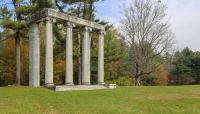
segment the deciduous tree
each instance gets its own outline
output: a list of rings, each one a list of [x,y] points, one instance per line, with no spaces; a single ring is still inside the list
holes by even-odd
[[[122,30],[123,34],[130,46],[130,60],[132,64],[132,74],[135,80],[137,86],[141,84],[141,77],[143,76],[147,76],[153,73],[153,72],[157,66],[157,60],[156,62],[157,57],[161,55],[166,52],[167,52],[168,49],[172,47],[172,43],[174,36],[174,35],[170,29],[170,27],[168,21],[165,21],[166,13],[166,6],[159,2],[151,0],[135,0],[129,7],[124,10],[124,15],[121,21]]]

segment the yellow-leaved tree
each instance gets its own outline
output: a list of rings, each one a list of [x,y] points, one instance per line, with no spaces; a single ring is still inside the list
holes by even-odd
[[[155,70],[154,75],[155,73],[155,80],[154,81],[155,85],[167,85],[168,83],[168,77],[169,75],[164,65],[162,64],[158,65],[158,66]]]

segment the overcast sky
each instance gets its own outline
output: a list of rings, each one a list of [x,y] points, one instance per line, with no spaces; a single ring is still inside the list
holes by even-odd
[[[176,36],[176,40],[175,38],[176,43],[175,47],[179,49],[181,49],[187,46],[193,50],[196,51],[200,51],[200,0],[162,0],[163,3],[167,5],[168,9],[167,10],[168,18],[170,22],[171,26],[171,28],[174,32]],[[119,24],[121,15],[121,11],[120,10],[125,7],[133,1],[134,0],[105,0],[104,2],[100,2],[96,4],[97,10],[97,17],[103,19],[112,23],[116,25],[116,26]]]

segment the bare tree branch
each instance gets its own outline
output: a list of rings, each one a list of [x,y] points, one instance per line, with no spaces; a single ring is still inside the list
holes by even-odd
[[[170,48],[172,47],[172,43],[174,36],[170,29],[170,27],[168,21],[164,21],[166,16],[166,8],[162,3],[150,0],[134,0],[136,1],[129,6],[129,7],[124,10],[124,16],[121,21],[122,30],[123,34],[131,48],[130,52],[130,56],[132,61],[132,65],[134,70],[133,74],[135,77],[138,83],[140,83],[139,81],[140,77],[146,75],[150,75],[154,71],[157,66],[156,59],[163,54]]]

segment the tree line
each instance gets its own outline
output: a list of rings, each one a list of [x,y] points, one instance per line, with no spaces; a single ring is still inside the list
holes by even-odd
[[[172,52],[175,35],[173,33],[170,28],[170,23],[166,19],[166,5],[159,1],[145,0],[136,0],[130,4],[127,8],[123,9],[122,17],[120,22],[120,26],[118,29],[105,20],[96,19],[96,3],[100,2],[104,2],[104,0],[55,0],[55,4],[53,4],[48,0],[12,0],[8,5],[5,0],[0,1],[1,8],[0,11],[1,26],[0,39],[0,86],[14,85],[28,85],[28,68],[29,64],[28,53],[28,17],[34,13],[44,8],[55,8],[61,12],[65,13],[102,24],[107,25],[106,30],[104,51],[105,49],[105,79],[106,83],[115,83],[119,85],[125,85],[129,86],[134,85],[171,85],[194,84],[200,84],[200,79],[199,72],[200,56],[199,52],[194,52],[187,48],[181,51]],[[64,27],[55,22],[53,30],[54,34],[54,84],[63,84],[65,73],[65,41],[66,39]],[[74,80],[76,85],[81,83],[79,78],[81,74],[81,62],[82,34],[83,28],[78,26],[74,29],[73,38],[73,44]],[[98,36],[97,31],[93,31],[91,35],[91,82],[95,84],[97,77],[98,49]],[[41,71],[41,84],[44,85],[45,51],[45,23],[40,23]],[[10,7],[10,3],[13,7],[13,8]]]

